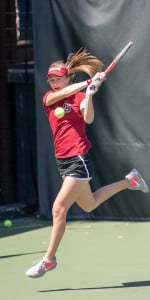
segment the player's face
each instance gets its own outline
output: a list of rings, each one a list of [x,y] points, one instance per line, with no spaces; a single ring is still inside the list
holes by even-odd
[[[62,89],[67,86],[68,86],[68,85],[70,81],[70,77],[68,76],[64,76],[60,77],[55,75],[53,75],[49,77],[48,80],[49,83],[53,91],[58,91]]]

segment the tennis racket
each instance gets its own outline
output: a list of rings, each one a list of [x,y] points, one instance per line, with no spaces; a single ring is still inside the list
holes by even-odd
[[[112,71],[115,67],[117,64],[121,59],[127,52],[129,50],[133,43],[131,40],[118,54],[111,63],[105,70],[104,72],[105,74],[106,75]],[[90,89],[94,89],[93,90],[96,88],[94,87],[96,86],[92,85],[91,84]],[[96,81],[100,81],[99,77],[98,79],[97,77]]]
[[[106,69],[104,72],[106,75],[111,71],[113,70],[116,65],[127,52],[129,50],[133,43],[131,40],[118,54],[112,62]]]

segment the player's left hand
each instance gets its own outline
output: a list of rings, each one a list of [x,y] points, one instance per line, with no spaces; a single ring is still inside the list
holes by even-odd
[[[104,72],[98,72],[92,79],[92,83],[88,86],[87,91],[88,95],[94,95],[96,92],[97,94],[97,92],[99,88],[106,79],[106,76]]]
[[[106,80],[106,76],[105,72],[97,72],[93,78],[92,77],[92,82],[95,86],[100,87],[104,80],[105,81]]]

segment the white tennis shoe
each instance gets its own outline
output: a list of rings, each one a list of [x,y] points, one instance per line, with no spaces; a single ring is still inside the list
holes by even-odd
[[[57,265],[56,258],[55,258],[52,260],[51,261],[49,260],[45,257],[43,257],[39,262],[26,271],[26,274],[28,277],[35,278],[39,277],[43,275],[48,271],[54,269]]]
[[[148,193],[149,191],[148,185],[147,184],[143,178],[142,177],[140,173],[136,169],[132,169],[130,173],[125,176],[126,179],[132,184],[130,188],[129,186],[129,189],[134,190],[139,190],[145,193]]]

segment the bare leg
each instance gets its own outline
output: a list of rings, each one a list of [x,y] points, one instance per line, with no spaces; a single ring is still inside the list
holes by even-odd
[[[85,186],[80,195],[76,201],[80,207],[84,210],[89,212],[95,209],[96,208],[102,203],[107,200],[114,195],[121,191],[125,190],[130,187],[131,184],[125,179],[120,181],[119,181],[103,187],[97,190],[93,193],[91,191],[90,185],[88,184]]]
[[[119,181],[103,187],[94,192],[93,195],[96,203],[96,207],[100,204],[108,199],[117,193],[121,191],[125,190],[129,188],[131,184],[125,179],[120,181]]]
[[[59,244],[63,236],[65,230],[66,220],[66,216],[68,211],[72,204],[76,201],[80,207],[86,211],[91,211],[112,196],[117,193],[128,188],[130,185],[126,179],[119,181],[101,188],[92,194],[91,189],[89,184],[87,180],[79,181],[81,180],[76,180],[70,177],[66,177],[53,205],[53,226],[49,246],[47,251],[46,256],[49,260],[53,259],[57,250]]]
[[[53,214],[53,226],[52,230],[51,237],[48,249],[46,253],[46,257],[50,260],[52,260],[55,256],[58,246],[63,236],[65,229],[66,221],[66,217],[68,210],[73,203],[74,203],[76,198],[78,198],[84,188],[87,184],[88,180],[79,181],[81,180],[76,180],[70,177],[66,177],[58,194],[56,198],[54,203],[52,212]]]

